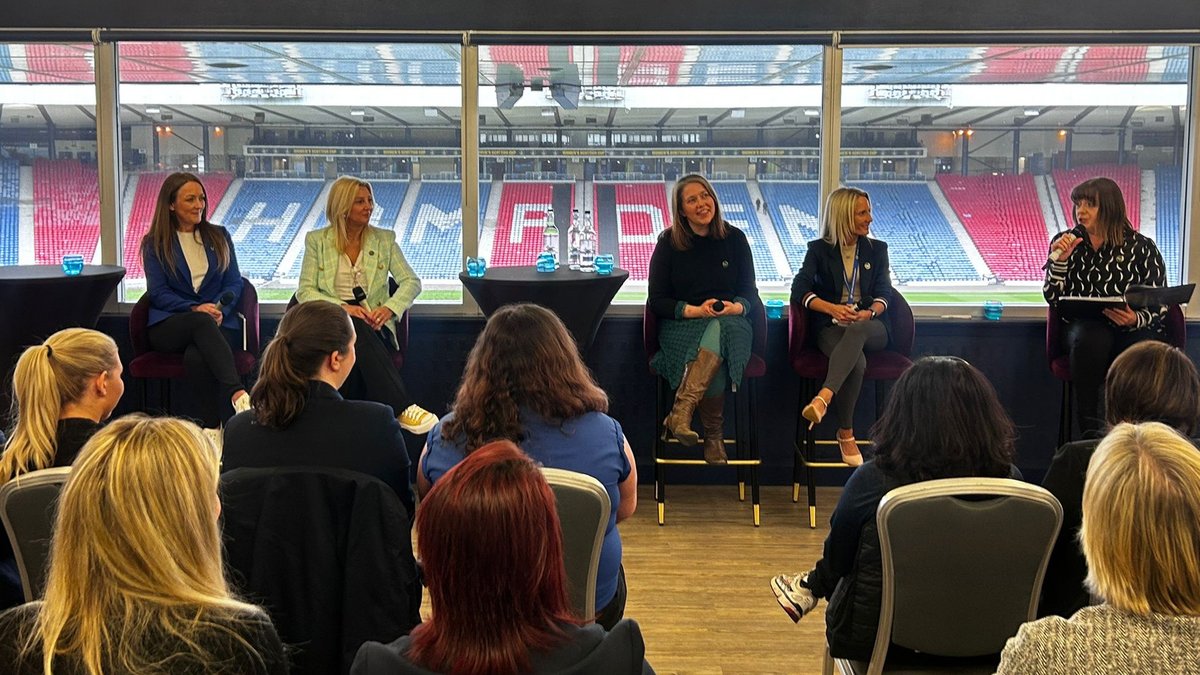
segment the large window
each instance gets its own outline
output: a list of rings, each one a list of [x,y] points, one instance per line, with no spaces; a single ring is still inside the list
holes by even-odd
[[[99,262],[99,212],[93,47],[89,44],[0,44],[0,264],[57,264],[64,255],[83,255],[88,262]]]
[[[1042,304],[1041,284],[1048,240],[1054,233],[1075,226],[1069,194],[1073,186],[1091,177],[1110,176],[1122,187],[1132,225],[1159,243],[1173,283],[1181,276],[1181,175],[1187,94],[1188,50],[1181,47],[1115,46],[989,47],[846,49],[843,62],[841,179],[872,193],[875,235],[889,242],[893,275],[910,301],[981,301],[984,297]]]
[[[779,295],[794,274],[788,252],[802,243],[788,212],[770,210],[772,200],[756,177],[815,176],[818,169],[822,50],[819,46],[773,45],[719,46],[555,46],[486,46],[480,48],[480,158],[482,175],[480,252],[494,265],[531,265],[542,246],[542,229],[552,208],[563,231],[577,212],[582,219],[590,215],[597,233],[600,252],[611,253],[631,275],[616,302],[644,303],[649,259],[657,236],[670,222],[669,195],[672,183],[687,172],[701,172],[713,180],[727,220],[748,233],[760,287]]]
[[[435,44],[153,42],[119,44],[119,62],[123,169],[122,252],[130,294],[137,295],[145,286],[138,245],[149,225],[163,177],[176,170],[198,173],[206,187],[210,220],[229,229],[235,244],[242,273],[256,284],[263,301],[286,301],[294,293],[304,253],[304,236],[310,230],[326,226],[325,205],[331,181],[343,174],[371,180],[376,204],[371,223],[393,231],[414,271],[426,281],[422,301],[456,300],[462,295],[456,280],[462,253],[460,194],[458,180],[461,100],[459,46]]]

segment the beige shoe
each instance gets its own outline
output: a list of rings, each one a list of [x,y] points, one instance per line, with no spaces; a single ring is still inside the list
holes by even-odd
[[[846,438],[835,435],[842,462],[852,467],[862,466],[864,460],[854,436]]]
[[[417,435],[424,434],[431,430],[438,422],[439,418],[433,414],[417,405],[413,404],[404,410],[397,418],[401,427],[409,432]]]

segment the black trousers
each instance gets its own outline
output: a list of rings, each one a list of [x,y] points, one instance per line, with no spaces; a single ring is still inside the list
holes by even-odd
[[[340,391],[345,398],[375,401],[391,406],[397,416],[413,403],[392,360],[393,349],[390,342],[390,336],[383,331],[375,331],[362,319],[351,317],[357,335],[355,343],[356,364]]]
[[[619,567],[617,588],[612,600],[596,614],[595,621],[608,632],[623,618],[627,597],[627,588],[623,564]]]
[[[234,344],[240,349],[242,336],[239,330],[222,328],[205,312],[183,312],[174,315],[148,328],[147,338],[153,351],[183,354],[185,368],[189,377],[195,380],[201,390],[198,394],[213,403],[206,403],[201,417],[205,426],[213,426],[223,418],[232,414],[232,406],[228,399],[237,391],[245,388],[236,368],[233,357]],[[216,391],[211,390],[215,381]]]
[[[1149,329],[1125,331],[1105,320],[1089,319],[1077,319],[1069,323],[1063,333],[1063,347],[1068,353],[1075,399],[1076,420],[1083,435],[1100,430],[1104,425],[1105,414],[1102,404],[1102,388],[1110,365],[1121,352],[1140,341],[1149,340],[1164,340],[1163,334]]]

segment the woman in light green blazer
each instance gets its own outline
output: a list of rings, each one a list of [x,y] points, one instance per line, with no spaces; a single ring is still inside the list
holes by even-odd
[[[395,335],[398,319],[411,305],[421,290],[421,282],[405,259],[392,231],[369,225],[374,206],[371,184],[355,177],[343,176],[333,182],[325,209],[330,226],[307,233],[297,298],[298,302],[325,301],[341,305],[351,317],[356,333],[354,353],[342,357],[357,358],[358,364],[343,390],[361,390],[361,397],[392,406],[402,427],[413,433],[426,433],[439,419],[413,402],[392,362],[390,351],[398,348]],[[389,274],[399,287],[389,294]]]

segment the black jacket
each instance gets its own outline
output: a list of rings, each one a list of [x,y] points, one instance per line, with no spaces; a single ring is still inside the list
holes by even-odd
[[[608,634],[597,624],[580,627],[567,627],[569,640],[546,654],[532,654],[532,675],[653,675],[654,671],[644,659],[645,646],[637,623],[629,619],[619,622]],[[359,650],[351,671],[352,675],[436,675],[435,671],[430,671],[411,662],[407,655],[410,639],[406,637],[389,644],[367,643]]]
[[[356,472],[315,467],[239,469],[221,476],[222,517],[228,564],[233,584],[272,615],[281,640],[295,648],[293,674],[333,675],[347,672],[357,650],[367,640],[393,640],[408,633],[420,620],[421,588],[411,545],[410,524],[405,510],[391,489],[375,478]]]
[[[235,415],[225,427],[222,472],[245,467],[258,468],[312,466],[346,469],[374,476],[390,486],[400,499],[411,518],[414,506],[410,476],[410,461],[399,424],[388,406],[374,402],[345,400],[331,385],[312,379],[304,410],[286,429],[276,429],[257,424],[251,411]]]
[[[820,239],[809,242],[803,265],[793,280],[791,291],[791,301],[807,307],[815,296],[835,304],[840,304],[844,285],[844,269],[839,248]],[[893,291],[890,276],[890,266],[886,243],[869,237],[860,237],[859,257],[860,263],[859,271],[862,293],[856,304],[861,309],[869,308],[873,302],[878,301],[886,306],[890,303]]]

